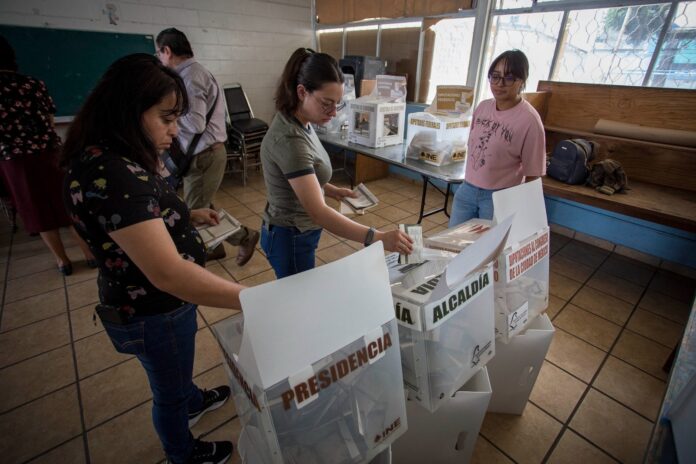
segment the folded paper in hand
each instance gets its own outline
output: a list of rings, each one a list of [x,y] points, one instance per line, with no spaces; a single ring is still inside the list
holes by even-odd
[[[377,198],[365,185],[361,183],[353,189],[353,192],[357,193],[357,197],[346,197],[341,201],[340,208],[340,212],[343,214],[364,214],[369,209],[377,205],[379,202]]]
[[[236,232],[241,229],[241,224],[238,220],[222,209],[218,211],[219,224],[198,226],[197,230],[203,241],[207,249],[213,249],[224,240]]]
[[[410,236],[413,240],[413,249],[411,255],[399,254],[399,264],[414,264],[423,262],[422,253],[423,246],[422,227],[417,224],[415,225],[399,224],[399,230]]]

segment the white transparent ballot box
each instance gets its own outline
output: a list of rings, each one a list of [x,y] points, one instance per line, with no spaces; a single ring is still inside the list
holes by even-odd
[[[466,155],[468,138],[470,129],[470,115],[448,116],[434,114],[426,112],[416,112],[408,115],[406,141],[408,158],[419,159],[428,164],[439,166],[457,162],[464,162]]]
[[[227,352],[240,343],[244,317],[240,314],[217,324],[214,329],[225,350],[225,365],[232,389],[237,412],[243,424],[243,433],[239,441],[240,454],[246,463],[356,463],[367,462],[381,452],[407,429],[398,340],[397,322],[393,320],[378,328],[379,335],[370,343],[363,337],[314,363],[304,376],[279,382],[265,391],[249,384],[243,370]]]
[[[494,216],[495,223],[514,214],[514,220],[507,241],[505,249],[496,262],[495,277],[496,311],[496,330],[498,339],[505,343],[509,342],[512,337],[524,330],[535,317],[544,312],[548,305],[549,283],[550,233],[547,221],[541,179],[493,192]]]
[[[319,268],[242,291],[240,297],[243,313],[215,324],[213,331],[223,351],[235,403],[242,425],[238,448],[243,461],[256,464],[297,463],[367,463],[387,448],[407,427],[397,324],[394,317],[382,244],[378,243],[347,257]]]
[[[402,144],[404,139],[406,102],[406,78],[402,76],[378,75],[372,93],[350,101],[348,105],[348,115],[349,141],[371,147],[379,148],[392,145]]]
[[[400,344],[404,386],[409,392],[409,397],[431,412],[435,411],[492,358],[495,352],[494,303],[494,288],[492,262],[500,251],[509,227],[509,222],[493,229],[489,235],[448,262],[444,260],[435,260],[407,267],[401,276],[392,272],[392,294],[399,327]]]

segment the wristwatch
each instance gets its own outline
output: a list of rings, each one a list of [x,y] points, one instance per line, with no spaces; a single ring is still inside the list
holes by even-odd
[[[374,227],[370,227],[366,234],[364,242],[364,246],[368,246],[373,243],[375,232],[376,231]]]

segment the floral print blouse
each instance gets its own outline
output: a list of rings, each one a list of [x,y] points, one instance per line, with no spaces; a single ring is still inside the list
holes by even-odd
[[[120,247],[110,238],[109,233],[154,218],[162,218],[181,258],[204,265],[205,259],[205,249],[202,239],[190,222],[190,212],[184,202],[160,176],[149,172],[136,163],[103,147],[91,147],[70,165],[64,184],[64,201],[78,233],[89,245],[99,264],[99,290],[101,303],[118,307],[132,315],[150,315],[168,312],[186,303],[182,300],[155,287]]]
[[[51,117],[57,111],[43,81],[9,71],[0,71],[0,160],[11,160],[26,155],[37,155],[60,146],[60,140],[52,126]]]

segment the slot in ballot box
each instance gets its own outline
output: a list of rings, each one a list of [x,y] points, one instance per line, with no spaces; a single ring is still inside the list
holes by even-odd
[[[400,464],[467,464],[472,457],[476,442],[492,393],[491,387],[486,367],[483,367],[437,411],[432,413],[424,409],[412,400],[407,401],[407,415],[410,429],[392,445],[393,462]]]
[[[222,348],[235,404],[243,426],[238,447],[243,461],[255,464],[359,463],[368,462],[382,453],[407,428],[397,325],[392,307],[388,276],[381,241],[333,263],[283,279],[243,290],[240,296],[243,313],[215,324],[213,331]]]
[[[459,388],[493,357],[495,350],[494,340],[493,289],[492,262],[498,255],[505,241],[511,222],[512,217],[502,223],[451,260],[431,260],[419,264],[393,269],[390,273],[394,306],[399,324],[400,346],[405,388],[409,391],[409,397],[429,411],[434,412],[454,394]]]

